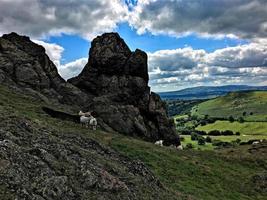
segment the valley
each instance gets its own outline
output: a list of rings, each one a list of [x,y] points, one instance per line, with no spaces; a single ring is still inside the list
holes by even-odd
[[[202,149],[202,150],[218,148],[218,146],[211,143],[215,140],[217,144],[220,140],[224,146],[236,146],[243,142],[244,143],[257,140],[267,140],[267,91],[240,91],[238,92],[231,92],[223,96],[204,101],[200,101],[187,107],[187,112],[180,112],[180,114],[173,116],[176,123],[177,132],[184,138],[183,145],[192,144],[194,149]],[[205,139],[208,137],[212,140],[203,145],[199,145],[197,140],[191,140],[192,133],[196,134]],[[179,100],[177,100],[175,105],[179,105]],[[172,106],[173,102],[169,108],[173,110]],[[184,103],[184,100],[180,101]]]

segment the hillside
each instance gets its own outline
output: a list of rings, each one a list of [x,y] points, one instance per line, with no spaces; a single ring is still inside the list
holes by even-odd
[[[236,118],[243,117],[247,121],[267,121],[267,91],[249,91],[247,92],[232,92],[227,95],[213,99],[203,102],[198,105],[193,107],[192,110],[192,115],[200,115],[202,116],[207,115],[211,117],[223,118],[228,119],[230,115]]]
[[[31,197],[51,199],[154,199],[203,199],[208,200],[219,199],[252,199],[265,199],[262,180],[267,164],[265,159],[266,153],[266,145],[255,148],[248,146],[225,151],[196,151],[190,150],[178,151],[169,147],[160,147],[148,142],[118,134],[98,130],[90,131],[73,122],[52,118],[42,110],[43,106],[53,106],[27,96],[20,95],[0,85],[0,114],[1,118],[0,125],[1,141],[0,156],[1,160],[0,177],[0,199],[27,198]],[[65,107],[56,107],[63,111],[68,111]]]
[[[267,86],[257,86],[237,85],[227,85],[223,86],[202,86],[198,87],[188,88],[182,90],[170,92],[162,92],[158,94],[164,99],[167,100],[173,99],[171,100],[178,99],[186,100],[199,99],[209,99],[225,95],[230,92],[239,91],[261,90],[267,90]]]
[[[142,50],[131,51],[123,40],[118,34],[114,33],[103,34],[92,41],[88,62],[80,74],[67,82],[59,76],[56,67],[46,54],[43,47],[34,43],[27,37],[12,33],[0,37],[0,178],[0,199],[36,199],[40,200],[105,199],[178,199],[202,199],[206,200],[221,199],[264,199],[266,190],[266,140],[255,146],[247,145],[225,150],[203,151],[187,148],[183,151],[179,151],[172,145],[180,145],[180,138],[175,129],[174,121],[167,117],[165,104],[158,95],[150,91],[148,84],[147,55]],[[78,110],[91,111],[98,122],[98,128],[95,132],[83,126],[79,122]],[[164,147],[155,146],[154,142],[160,139],[164,140]]]

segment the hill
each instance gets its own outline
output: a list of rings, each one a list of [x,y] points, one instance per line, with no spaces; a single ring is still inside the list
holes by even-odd
[[[222,200],[234,199],[261,200],[265,199],[264,182],[266,163],[267,145],[255,147],[248,146],[222,151],[198,151],[192,150],[178,151],[169,147],[159,147],[139,139],[112,132],[100,131],[91,131],[73,122],[50,117],[41,107],[46,106],[66,112],[70,109],[64,106],[58,107],[30,97],[20,94],[0,85],[0,164],[0,199],[4,200],[18,198],[73,199],[172,199],[200,199],[211,200],[215,199]]]
[[[202,116],[207,115],[211,117],[223,118],[228,119],[230,115],[237,119],[242,116],[246,121],[267,121],[267,91],[244,91],[242,92],[232,92],[224,96],[209,100],[201,103],[193,107],[191,111],[193,115],[200,115]]]
[[[238,85],[227,85],[225,86],[202,86],[198,87],[188,88],[182,90],[170,92],[164,92],[158,93],[161,97],[162,98],[166,100],[175,99],[189,100],[196,99],[209,99],[225,95],[230,92],[239,91],[259,90],[267,90],[267,86],[258,86]]]

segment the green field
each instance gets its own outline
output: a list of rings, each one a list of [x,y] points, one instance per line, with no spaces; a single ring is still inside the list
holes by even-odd
[[[189,135],[182,135],[180,136],[184,138],[184,141],[181,142],[183,147],[186,147],[186,144],[191,143],[193,145],[193,149],[198,150],[214,150],[214,146],[210,143],[206,143],[205,145],[198,145],[198,141],[193,141],[191,140],[191,136]]]
[[[191,111],[192,115],[202,116],[207,115],[211,117],[227,118],[232,115],[235,118],[243,117],[247,121],[267,121],[267,91],[254,91],[250,92],[232,92],[225,96],[220,97],[203,102],[193,107]]]
[[[195,129],[203,131],[208,132],[212,130],[221,130],[219,131],[231,130],[235,133],[236,132],[240,132],[241,135],[249,135],[253,136],[260,135],[265,136],[267,139],[267,122],[247,122],[241,123],[237,122],[221,121],[219,120],[214,123],[205,125],[206,126],[199,126]]]
[[[266,199],[266,194],[258,190],[258,186],[253,181],[253,176],[261,174],[265,172],[267,166],[266,153],[259,151],[255,153],[249,153],[250,146],[244,146],[233,149],[227,149],[224,151],[206,151],[190,150],[178,151],[170,147],[160,147],[148,142],[143,141],[137,138],[128,137],[120,134],[101,131],[91,131],[77,124],[68,121],[64,121],[50,117],[42,111],[41,106],[46,104],[45,103],[13,93],[0,85],[0,114],[3,116],[10,116],[26,118],[41,127],[48,127],[56,130],[63,134],[75,134],[94,139],[101,143],[104,146],[112,149],[132,159],[140,160],[154,173],[155,177],[159,179],[163,185],[163,187],[172,192],[173,199],[204,200],[241,200],[262,200]],[[202,149],[211,149],[208,145]],[[60,107],[63,110],[69,108]],[[190,142],[187,138],[185,142]]]

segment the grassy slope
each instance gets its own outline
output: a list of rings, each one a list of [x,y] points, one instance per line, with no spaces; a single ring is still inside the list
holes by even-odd
[[[207,200],[220,199],[265,199],[264,194],[255,191],[251,182],[251,177],[256,174],[261,173],[267,168],[267,162],[263,159],[267,154],[256,154],[254,155],[248,154],[246,149],[236,149],[231,157],[228,153],[209,151],[179,151],[166,147],[162,148],[146,142],[114,133],[109,133],[98,130],[93,132],[81,127],[81,126],[73,123],[51,118],[42,112],[40,108],[41,103],[25,97],[26,98],[11,93],[0,85],[0,112],[11,112],[16,111],[14,115],[26,117],[38,123],[42,126],[48,126],[60,130],[66,134],[71,133],[83,134],[99,141],[103,144],[108,146],[134,159],[140,159],[149,167],[165,186],[176,194],[181,197],[185,194],[190,195],[192,199],[203,199]],[[245,153],[240,154],[241,150]],[[148,194],[144,194],[146,197]]]
[[[208,115],[212,117],[222,117],[227,118],[231,115],[236,118],[242,116],[247,121],[267,121],[267,91],[254,91],[252,92],[237,92],[229,93],[228,95],[203,102],[196,106],[192,110],[192,114],[201,115]],[[243,116],[243,112],[247,112],[245,116]],[[252,111],[253,115],[249,115]]]
[[[198,125],[197,130],[202,130],[208,132],[212,130],[218,130],[222,131],[227,130],[231,130],[234,132],[239,132],[243,135],[261,135],[266,137],[267,139],[267,123],[265,122],[243,122],[245,123],[234,122],[232,123],[228,121],[216,121],[215,123],[204,125],[206,126],[199,126]]]

